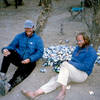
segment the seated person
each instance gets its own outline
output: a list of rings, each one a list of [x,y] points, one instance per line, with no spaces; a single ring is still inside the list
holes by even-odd
[[[10,87],[9,87],[8,91],[9,91],[13,88],[18,84],[20,83],[18,82],[17,81],[18,77],[20,77],[22,81],[23,80],[32,72],[36,65],[36,61],[42,57],[44,50],[43,39],[42,41],[41,37],[36,34],[34,30],[34,26],[31,20],[26,20],[24,26],[25,32],[19,33],[21,34],[17,34],[14,39],[8,46],[3,48],[2,51],[2,52],[4,56],[1,67],[0,75],[3,80],[6,78],[4,78],[6,73],[7,73],[10,63],[15,64],[13,65],[17,66],[17,69],[14,74],[12,78],[8,83]],[[6,85],[5,87],[1,81],[0,86],[0,90],[3,86],[4,91],[6,91],[5,89]]]

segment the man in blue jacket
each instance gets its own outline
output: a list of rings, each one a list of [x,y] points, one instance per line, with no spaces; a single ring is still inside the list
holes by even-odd
[[[18,67],[13,76],[11,80],[8,82],[11,86],[9,90],[10,90],[18,84],[17,79],[18,81],[18,77],[19,77],[23,80],[24,79],[32,72],[36,65],[36,61],[42,57],[44,51],[44,47],[43,42],[40,36],[37,35],[34,30],[34,26],[31,20],[26,20],[24,26],[25,32],[23,32],[15,36],[14,40],[6,47],[5,46],[2,50],[3,55],[4,53],[3,63],[2,61],[0,76],[1,74],[2,79],[6,79],[4,77],[9,67],[10,63],[11,63],[17,66]],[[2,87],[2,84],[1,85]]]
[[[28,91],[22,90],[22,93],[26,96],[33,99],[38,96],[45,93],[48,93],[54,90],[58,87],[61,86],[61,90],[57,97],[56,96],[56,100],[63,100],[66,94],[66,86],[67,86],[69,82],[74,82],[81,83],[85,81],[92,72],[94,65],[96,58],[97,60],[97,55],[95,49],[91,46],[90,45],[90,40],[88,36],[87,37],[86,33],[82,32],[80,33],[76,36],[77,45],[78,45],[74,51],[72,57],[72,59],[68,62],[66,61],[61,64],[61,66],[59,74],[55,76],[47,83],[34,92],[32,91]]]

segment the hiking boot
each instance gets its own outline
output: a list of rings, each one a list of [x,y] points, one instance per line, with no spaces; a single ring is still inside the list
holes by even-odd
[[[11,85],[7,82],[5,82],[5,94],[7,94],[11,88]]]
[[[2,80],[0,80],[0,95],[5,96],[8,92],[10,90],[11,86],[10,84]]]
[[[3,81],[7,80],[6,74],[2,72],[0,72],[0,80],[4,80]]]
[[[20,81],[19,79],[13,80],[12,79],[8,82],[11,86],[8,91],[9,92],[16,86],[20,83],[21,79]]]

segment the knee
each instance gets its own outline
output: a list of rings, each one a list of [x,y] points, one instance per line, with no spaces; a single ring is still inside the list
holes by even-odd
[[[61,66],[62,67],[67,67],[68,66],[68,62],[66,61],[62,63]]]
[[[69,63],[66,61],[67,62],[63,62],[61,65],[61,69],[62,68],[69,70],[71,69],[69,68],[71,68]]]

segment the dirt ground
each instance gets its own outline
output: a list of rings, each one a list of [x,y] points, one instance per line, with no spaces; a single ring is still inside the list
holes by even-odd
[[[54,45],[59,45],[61,40],[62,41],[64,45],[65,44],[65,40],[70,40],[68,41],[70,42],[65,45],[76,45],[75,37],[77,32],[82,31],[87,31],[87,28],[83,21],[80,21],[80,16],[73,20],[71,20],[71,16],[69,12],[68,13],[68,9],[70,6],[77,5],[80,3],[80,0],[51,0],[53,1],[52,5],[53,7],[52,12],[51,12],[46,25],[43,31],[43,32],[40,33],[40,35],[43,39],[45,47],[51,46]],[[38,17],[40,13],[40,9],[41,9],[38,5],[39,0],[24,0],[24,4],[23,6],[19,6],[18,9],[15,9],[14,2],[13,0],[9,0],[9,1],[12,5],[10,7],[6,8],[4,8],[3,0],[0,0],[0,25],[0,49],[5,46],[9,44],[12,40],[16,34],[17,34],[24,31],[24,21],[28,19],[32,20],[34,23],[35,26]],[[96,64],[94,70],[93,69],[93,74],[89,77],[87,81],[81,84],[71,84],[71,87],[68,91],[67,89],[67,94],[65,98],[65,100],[99,100],[100,96],[100,79],[99,77],[100,73],[100,69],[99,65]],[[20,91],[22,90],[20,89],[32,90],[34,90],[33,91],[37,89],[42,85],[48,81],[51,77],[57,74],[58,73],[53,72],[51,67],[47,67],[47,72],[45,73],[41,73],[40,70],[42,63],[43,62],[39,61],[35,69],[31,75],[20,84],[17,86],[9,93],[5,96],[4,97],[0,96],[0,100],[18,100],[16,99],[23,100],[27,100],[27,98],[22,95]],[[36,98],[36,100],[54,100],[61,88],[59,88],[53,92],[49,94],[43,95]],[[7,74],[8,79],[11,78],[11,77],[16,69],[14,66],[15,65],[11,65]],[[1,65],[3,55],[0,52],[0,63]],[[63,24],[63,34],[61,34],[61,24]],[[95,93],[91,95],[90,96],[89,91],[93,91]]]

